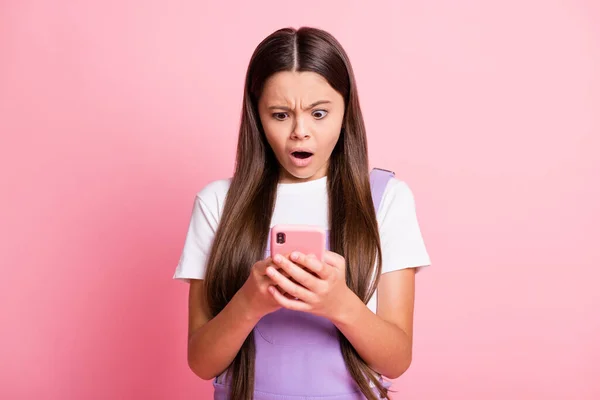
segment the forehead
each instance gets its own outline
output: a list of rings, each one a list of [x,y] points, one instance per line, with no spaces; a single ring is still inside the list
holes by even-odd
[[[312,72],[283,71],[275,74],[266,81],[261,98],[262,100],[270,102],[274,101],[287,102],[293,102],[301,100],[309,101],[314,100],[322,100],[326,99],[332,101],[336,100],[339,95],[320,74]]]

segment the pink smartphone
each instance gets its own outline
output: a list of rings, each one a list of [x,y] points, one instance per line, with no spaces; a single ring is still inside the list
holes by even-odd
[[[272,257],[278,254],[288,257],[294,251],[298,251],[304,254],[314,254],[319,260],[323,261],[326,244],[326,236],[325,231],[322,227],[310,225],[286,225],[280,224],[274,226],[271,231],[271,242],[270,244]]]

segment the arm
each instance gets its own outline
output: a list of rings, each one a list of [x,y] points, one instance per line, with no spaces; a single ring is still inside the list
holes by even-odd
[[[269,293],[273,283],[267,276],[265,270],[271,263],[270,257],[253,264],[250,275],[244,284],[223,309],[213,318],[209,320],[209,313],[204,293],[204,280],[192,280],[190,284],[189,305],[188,363],[193,372],[200,377],[207,380],[215,377],[229,367],[253,328],[263,316],[277,310],[280,306]]]
[[[347,290],[345,299],[340,302],[344,307],[332,321],[351,343],[360,355],[374,370],[387,377],[394,379],[400,376],[410,367],[412,357],[413,316],[415,285],[415,268],[407,268],[401,270],[383,274],[380,279],[377,292],[377,314],[373,313],[351,290]]]
[[[209,321],[207,307],[204,297],[204,280],[191,280],[189,294],[189,309],[188,348],[187,357],[189,366],[194,373],[201,378],[207,380],[214,378],[224,371],[232,362],[249,334],[258,321],[258,317],[254,316],[249,311],[238,292],[221,312]]]
[[[418,221],[413,193],[407,184],[394,178],[388,184],[379,209],[381,243],[384,269],[380,278],[377,293],[377,314],[372,313],[350,290],[342,290],[342,309],[332,313],[337,326],[353,345],[362,358],[374,369],[383,375],[392,378],[398,377],[409,368],[412,358],[414,302],[415,294],[415,275],[418,267],[427,266],[430,262]]]

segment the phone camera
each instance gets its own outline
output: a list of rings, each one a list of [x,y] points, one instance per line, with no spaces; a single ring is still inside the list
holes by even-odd
[[[278,244],[282,244],[285,243],[285,237],[286,239],[285,233],[282,232],[278,232],[276,236],[276,241]]]

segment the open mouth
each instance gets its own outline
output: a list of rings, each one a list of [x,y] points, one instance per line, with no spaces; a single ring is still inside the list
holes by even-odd
[[[305,151],[296,151],[291,153],[293,157],[297,158],[298,159],[306,159],[312,156],[313,154],[313,153]]]
[[[311,163],[314,153],[307,149],[298,149],[291,152],[290,157],[292,164],[298,168],[302,168],[306,167]]]

